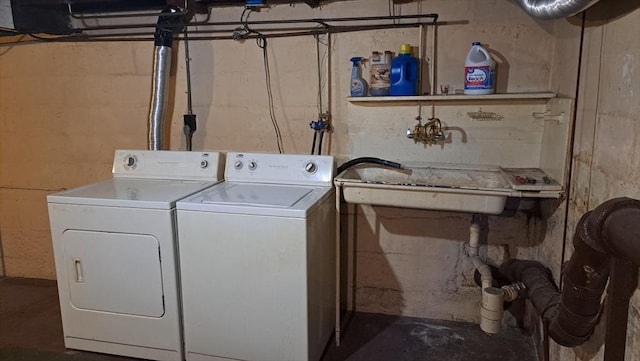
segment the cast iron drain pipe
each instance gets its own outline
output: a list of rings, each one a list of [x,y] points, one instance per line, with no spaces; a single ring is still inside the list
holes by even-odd
[[[500,272],[513,282],[521,281],[526,285],[528,296],[535,307],[549,326],[549,336],[562,346],[573,347],[583,344],[591,335],[600,317],[602,296],[613,266],[613,272],[608,293],[610,303],[624,306],[624,297],[628,308],[629,299],[637,284],[637,274],[640,263],[640,201],[628,198],[617,198],[605,202],[592,211],[585,214],[578,223],[573,242],[575,250],[563,273],[565,283],[560,293],[552,281],[550,272],[542,264],[533,261],[511,260],[501,266]],[[609,307],[605,354],[605,360],[608,360],[606,352],[614,342],[617,347],[611,347],[609,354],[617,354],[619,358],[610,358],[623,360],[627,318],[627,308],[620,312],[620,307]],[[609,323],[616,322],[618,329],[622,326],[619,318],[624,315],[624,333],[615,337],[609,335]],[[628,274],[632,277],[622,277]]]
[[[154,35],[154,41],[155,45],[154,50],[152,88],[151,104],[149,114],[149,135],[148,144],[149,150],[162,150],[164,146],[164,133],[163,135],[165,112],[166,114],[169,80],[172,59],[171,58],[172,47],[174,38],[173,33],[181,30],[183,22],[183,16],[174,16],[180,11],[177,7],[172,6],[165,8],[159,17]]]

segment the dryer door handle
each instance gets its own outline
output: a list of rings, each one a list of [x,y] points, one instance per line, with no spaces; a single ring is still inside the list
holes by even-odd
[[[72,261],[74,262],[75,274],[75,281],[78,283],[84,283],[83,273],[81,260],[78,258],[76,258]]]

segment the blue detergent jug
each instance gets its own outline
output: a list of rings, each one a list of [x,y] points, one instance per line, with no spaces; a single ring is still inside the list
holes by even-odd
[[[401,44],[399,55],[394,58],[391,63],[391,83],[389,95],[393,96],[410,96],[418,94],[419,62],[417,58],[411,55],[412,51],[412,48],[410,44]]]

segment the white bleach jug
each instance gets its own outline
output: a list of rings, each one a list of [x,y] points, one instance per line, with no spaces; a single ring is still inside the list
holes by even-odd
[[[487,50],[482,46],[480,42],[473,42],[465,62],[464,94],[476,95],[491,94],[495,92],[495,62]]]

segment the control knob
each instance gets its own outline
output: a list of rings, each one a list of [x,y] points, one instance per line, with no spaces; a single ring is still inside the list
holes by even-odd
[[[318,168],[316,163],[310,161],[306,163],[304,168],[306,172],[312,174],[316,172]]]

